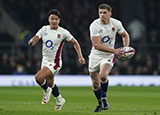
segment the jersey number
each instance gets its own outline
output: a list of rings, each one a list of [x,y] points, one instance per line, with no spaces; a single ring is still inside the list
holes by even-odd
[[[47,48],[51,48],[52,51],[54,47],[53,45],[53,42],[51,40],[47,40],[45,43],[45,44]]]
[[[103,44],[104,43],[105,43],[109,42],[107,43],[111,44],[111,38],[108,36],[104,36],[102,39]]]

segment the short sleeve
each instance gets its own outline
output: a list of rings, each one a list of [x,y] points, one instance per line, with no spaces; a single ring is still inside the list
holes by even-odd
[[[89,30],[90,28],[90,36],[101,36],[99,34],[98,27],[96,26],[99,26],[94,23],[91,24]]]
[[[125,31],[125,30],[121,22],[119,21],[117,24],[118,31],[116,31],[120,34]]]
[[[69,31],[67,30],[64,31],[65,39],[66,41],[70,41],[73,37]]]
[[[36,37],[37,35],[41,40],[44,30],[44,26],[36,33]]]

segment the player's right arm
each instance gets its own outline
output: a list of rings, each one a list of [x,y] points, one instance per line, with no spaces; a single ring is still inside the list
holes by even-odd
[[[107,52],[112,53],[116,54],[114,55],[119,55],[120,51],[121,48],[115,49],[106,47],[105,45],[101,44],[101,41],[100,36],[91,36],[91,40],[93,45],[95,48],[95,49]]]
[[[29,40],[28,44],[29,46],[33,46],[41,39],[39,37],[35,35],[36,36],[34,36]]]
[[[32,40],[29,40],[28,45],[30,46],[34,46],[40,39],[40,37],[41,39],[44,32],[45,26],[44,26],[36,33],[37,34],[30,39]]]

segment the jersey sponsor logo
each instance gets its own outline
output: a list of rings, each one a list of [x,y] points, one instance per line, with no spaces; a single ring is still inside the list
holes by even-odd
[[[45,44],[47,48],[51,48],[52,51],[54,47],[53,45],[53,42],[51,40],[47,40],[45,43]]]
[[[111,43],[111,38],[107,35],[108,36],[104,36],[101,41],[104,43],[112,44]]]

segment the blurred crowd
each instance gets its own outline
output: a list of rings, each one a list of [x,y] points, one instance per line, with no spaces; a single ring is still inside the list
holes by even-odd
[[[60,25],[65,28],[69,30],[72,34],[78,41],[80,44],[85,58],[87,63],[83,66],[78,63],[78,59],[74,49],[70,44],[66,43],[64,46],[62,55],[63,59],[63,66],[59,74],[88,74],[88,57],[90,50],[91,42],[89,36],[89,26],[92,21],[98,17],[97,8],[100,3],[106,3],[106,0],[99,0],[95,1],[91,0],[69,0],[71,1],[63,0],[60,1],[56,0],[46,0],[48,1],[40,0],[39,1],[33,0],[2,0],[1,4],[8,12],[12,14],[13,18],[18,20],[21,27],[21,32],[18,39],[13,37],[14,36],[9,35],[7,31],[0,31],[0,65],[0,74],[16,74],[14,75],[23,74],[34,74],[40,69],[41,61],[42,56],[37,53],[37,47],[29,48],[27,44],[28,40],[44,25],[48,25],[47,18],[47,14],[50,9],[57,8],[62,14],[62,19]],[[125,27],[129,33],[131,38],[131,44],[136,50],[136,54],[131,60],[125,61],[121,61],[117,59],[114,67],[110,74],[115,75],[160,75],[160,55],[159,51],[160,45],[160,40],[157,38],[160,38],[160,15],[157,13],[160,12],[160,0],[143,0],[144,4],[145,4],[146,22],[144,22],[138,17],[136,17],[128,23]],[[108,0],[107,4],[108,3],[112,5],[113,11],[112,10],[113,15],[111,16],[120,19],[120,13],[117,0]],[[38,47],[39,52],[41,51],[41,47],[39,44]],[[123,41],[119,40],[118,39],[117,44],[119,44]],[[0,19],[2,16],[0,12],[0,14]],[[14,11],[16,15],[13,15]]]

